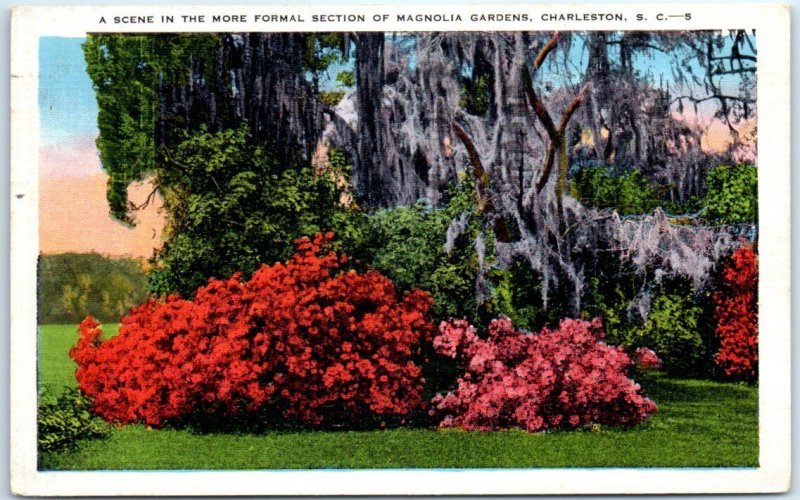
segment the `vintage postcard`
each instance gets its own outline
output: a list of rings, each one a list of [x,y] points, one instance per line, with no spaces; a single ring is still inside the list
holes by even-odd
[[[13,492],[25,495],[283,495],[675,493],[780,492],[790,488],[789,8],[781,5],[624,4],[608,5],[392,5],[244,6],[20,7],[12,18],[11,327],[11,475]]]

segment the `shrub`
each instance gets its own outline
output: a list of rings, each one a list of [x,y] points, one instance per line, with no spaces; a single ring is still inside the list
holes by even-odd
[[[716,327],[715,332],[720,341],[720,348],[715,357],[716,363],[728,377],[753,381],[757,379],[758,373],[758,320],[757,316],[758,300],[757,294],[758,272],[757,255],[751,248],[741,247],[735,252],[723,270],[720,289],[714,294]]]
[[[576,175],[574,185],[579,199],[588,205],[599,208],[614,208],[622,215],[648,213],[659,204],[646,178],[637,170],[621,174],[612,174],[606,167],[588,167],[580,170]]]
[[[59,395],[40,390],[37,419],[37,439],[39,452],[57,452],[75,449],[80,440],[106,437],[110,432],[108,425],[90,413],[91,403],[77,389],[67,388]]]
[[[554,293],[547,308],[542,301],[541,276],[531,270],[529,263],[517,262],[504,270],[493,268],[495,257],[495,234],[484,226],[485,220],[475,214],[476,205],[474,183],[465,178],[460,185],[448,189],[448,201],[442,208],[431,208],[420,203],[410,206],[381,210],[369,216],[366,236],[358,248],[350,252],[388,277],[402,290],[421,289],[430,293],[434,299],[433,316],[435,320],[447,320],[453,318],[465,318],[472,323],[484,326],[500,314],[506,315],[523,328],[538,328],[545,324],[556,324],[566,310],[566,302]],[[475,242],[480,234],[483,240],[485,265],[490,269],[485,275],[483,294],[476,293],[480,264]],[[446,244],[451,226],[462,226],[457,237],[452,237],[448,249]]]
[[[421,289],[430,293],[434,300],[433,313],[435,318],[442,319],[465,317],[474,318],[478,306],[475,296],[475,282],[479,269],[478,258],[472,242],[480,229],[477,217],[467,217],[465,224],[469,227],[455,240],[451,252],[445,250],[448,228],[453,220],[471,212],[474,208],[472,183],[465,182],[461,187],[450,190],[451,199],[444,208],[430,208],[421,204],[378,211],[369,218],[367,236],[359,252],[364,261],[388,277],[402,290]]]
[[[83,392],[93,399],[93,410],[108,421],[137,422],[158,426],[199,414],[227,417],[273,410],[286,420],[316,426],[354,424],[374,418],[401,419],[420,407],[424,380],[417,362],[422,341],[429,337],[432,329],[428,316],[431,298],[418,290],[399,298],[393,283],[377,272],[335,274],[347,258],[321,249],[333,239],[330,234],[295,240],[297,251],[288,262],[262,267],[245,283],[237,273],[227,280],[213,279],[198,290],[192,302],[172,295],[161,301],[150,300],[123,318],[118,336],[101,342],[99,324],[90,317],[81,324],[79,344],[70,353],[79,367],[75,375]]]
[[[718,166],[711,169],[707,177],[707,191],[703,203],[706,218],[722,224],[731,224],[757,221],[757,169],[751,165],[741,164],[736,166]]]
[[[211,277],[226,277],[238,271],[248,278],[263,262],[284,261],[292,254],[294,238],[333,229],[338,234],[347,233],[349,208],[340,203],[341,189],[337,186],[336,177],[313,171],[306,162],[290,159],[277,160],[274,152],[254,140],[243,126],[214,133],[202,129],[188,136],[167,154],[166,164],[174,166],[159,173],[159,182],[169,220],[164,244],[155,259],[156,266],[150,277],[151,291],[157,294],[179,293],[188,297]]]
[[[480,339],[475,329],[463,320],[442,323],[433,346],[441,354],[460,359],[464,363],[465,371],[454,391],[434,398],[433,405],[444,417],[440,425],[446,427],[460,427],[470,430],[491,430],[518,427],[532,431],[600,424],[618,426],[628,426],[637,424],[656,411],[656,405],[641,394],[639,385],[625,375],[632,361],[621,349],[604,344],[600,320],[563,320],[556,330],[545,328],[537,334],[528,334],[515,329],[508,319],[497,319],[489,325],[487,340]]]
[[[661,361],[654,351],[650,349],[641,347],[635,349],[634,356],[637,368],[641,370],[653,370],[661,368],[662,364]]]
[[[488,325],[492,319],[500,315],[508,317],[516,327],[529,331],[537,330],[545,326],[551,326],[558,325],[561,319],[567,315],[570,307],[568,294],[558,286],[551,286],[547,306],[543,301],[542,286],[543,280],[542,276],[531,268],[529,263],[518,259],[505,269],[494,269],[489,272],[489,281],[492,286],[492,295],[491,302],[487,302],[482,309],[479,319],[481,325]]]
[[[657,296],[653,301],[651,310],[643,327],[636,332],[634,346],[651,347],[658,355],[662,361],[664,370],[673,375],[688,376],[707,375],[711,364],[710,330],[706,333],[706,320],[704,308],[700,306],[691,293],[668,293]]]
[[[370,265],[387,276],[402,290],[419,288],[430,292],[434,299],[433,312],[437,318],[472,316],[476,308],[474,288],[478,267],[477,259],[472,248],[454,250],[449,255],[445,250],[446,232],[451,220],[443,210],[425,208],[421,204],[380,211],[371,217],[369,224],[370,239],[373,243]]]

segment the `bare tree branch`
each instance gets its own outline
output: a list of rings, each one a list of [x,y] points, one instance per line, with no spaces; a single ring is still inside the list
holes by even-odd
[[[483,212],[487,210],[489,205],[488,192],[489,176],[480,159],[479,154],[472,140],[463,128],[453,119],[450,124],[455,134],[465,146],[472,168],[473,177],[476,181],[476,186],[478,193],[478,211]]]

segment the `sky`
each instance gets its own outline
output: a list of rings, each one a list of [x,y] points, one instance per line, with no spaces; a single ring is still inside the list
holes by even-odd
[[[39,48],[39,70],[40,151],[39,158],[40,198],[40,250],[44,253],[79,252],[95,251],[103,254],[149,257],[160,244],[165,215],[159,211],[161,203],[155,203],[137,214],[138,224],[132,229],[109,216],[105,196],[105,188],[108,178],[101,166],[95,142],[98,135],[96,98],[86,67],[81,46],[85,38],[41,37]],[[635,61],[636,70],[652,72],[656,82],[662,74],[668,82],[671,78],[667,56],[655,54],[651,57],[641,57]],[[336,72],[350,69],[351,63],[332,66],[327,77],[321,79],[321,88],[328,89],[341,85],[336,81]],[[152,188],[148,182],[131,186],[128,197],[135,203],[142,202]],[[576,66],[586,66],[586,52],[579,43],[574,43],[568,56]],[[550,79],[546,69],[537,78]],[[724,128],[717,127],[717,133],[728,134]]]
[[[44,145],[58,144],[74,136],[89,135],[98,136],[96,120],[98,109],[90,78],[87,73],[81,46],[85,38],[42,37],[40,41],[39,54],[40,75],[39,80],[39,99],[41,134],[41,140]]]

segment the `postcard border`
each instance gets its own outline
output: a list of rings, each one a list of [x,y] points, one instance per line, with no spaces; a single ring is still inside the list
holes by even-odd
[[[36,331],[36,261],[38,247],[38,195],[37,158],[38,144],[38,53],[29,49],[44,35],[68,36],[92,31],[92,19],[102,12],[192,10],[236,11],[256,6],[21,7],[13,9],[11,57],[10,289],[11,355],[10,365],[11,485],[14,493],[29,495],[182,495],[451,494],[674,493],[779,492],[788,490],[791,464],[790,429],[791,402],[790,339],[790,216],[789,37],[789,7],[782,4],[736,4],[736,9],[719,10],[719,4],[672,4],[705,14],[685,30],[744,26],[757,28],[759,49],[758,78],[759,202],[760,260],[770,264],[761,266],[760,293],[761,368],[759,397],[760,467],[751,469],[516,469],[292,471],[155,471],[41,472],[36,470],[36,336],[30,333]],[[608,29],[608,25],[553,23],[548,29]],[[523,8],[580,9],[581,4],[552,6],[502,5],[503,9]],[[452,6],[477,12],[498,10],[498,5]],[[360,11],[390,12],[399,7],[371,5],[358,7]],[[590,4],[586,8],[632,9],[621,4]],[[254,30],[248,27],[216,25],[215,31]],[[665,5],[635,5],[636,10],[665,9]],[[416,11],[443,9],[438,6],[414,5]],[[276,11],[300,6],[259,6]],[[664,29],[660,26],[637,25],[636,29]],[[522,29],[511,22],[498,29]],[[380,24],[374,30],[392,30],[392,25]],[[349,7],[325,5],[330,12]],[[309,31],[288,25],[284,31]],[[64,16],[71,16],[71,23],[63,23]],[[419,30],[442,29],[436,26]]]

